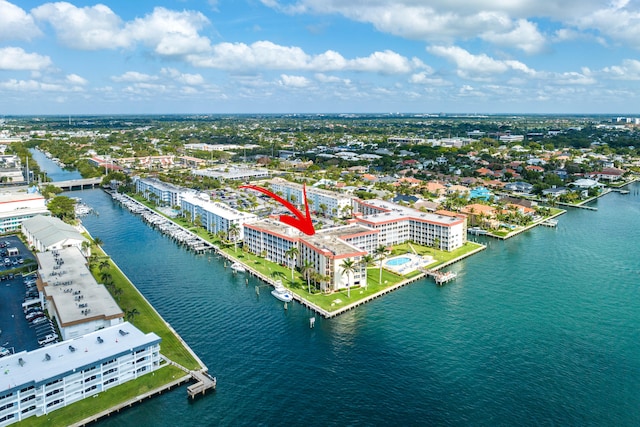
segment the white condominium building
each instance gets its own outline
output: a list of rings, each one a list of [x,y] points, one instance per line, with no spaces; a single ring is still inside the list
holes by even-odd
[[[58,325],[63,339],[69,339],[122,323],[125,315],[103,284],[97,283],[87,267],[86,260],[77,247],[69,247],[58,250],[36,253],[38,259],[40,278],[37,283],[38,288],[44,299],[46,309]]]
[[[260,221],[244,225],[244,243],[250,252],[260,255],[264,255],[267,260],[283,265],[290,266],[293,261],[296,267],[303,266],[306,262],[311,264],[316,273],[323,278],[311,280],[319,284],[321,290],[346,288],[348,286],[366,286],[366,267],[361,264],[362,257],[367,254],[368,250],[373,250],[378,244],[377,236],[379,232],[360,225],[352,225],[320,230],[314,236],[308,236],[289,226],[281,223],[273,219],[269,218]],[[353,271],[346,274],[342,265],[345,260],[353,261]],[[298,254],[292,257],[286,254],[292,248],[296,248]]]
[[[336,290],[354,286],[367,287],[367,266],[362,263],[362,257],[367,255],[367,251],[353,245],[345,240],[351,237],[359,235],[375,236],[376,232],[357,225],[345,229],[344,227],[322,230],[312,236],[306,236],[300,239],[300,254],[301,266],[306,262],[311,264],[320,277],[318,281],[321,290]],[[346,267],[347,263],[351,263],[351,272]]]
[[[425,246],[436,246],[441,250],[452,251],[462,246],[466,241],[466,228],[465,219],[428,213],[376,199],[372,200],[364,200],[354,199],[354,210],[355,222],[380,231],[379,238],[379,243],[386,246],[400,244],[409,240]]]
[[[41,194],[25,187],[19,188],[9,188],[0,190],[0,233],[4,233],[20,229],[22,222],[37,215],[51,215],[46,206],[45,199]]]
[[[257,216],[253,214],[239,211],[219,202],[211,202],[209,196],[203,193],[198,194],[188,194],[183,196],[180,205],[183,212],[187,212],[193,222],[199,216],[202,225],[206,230],[212,233],[224,232],[233,241],[242,241],[244,238],[244,229],[243,225],[248,222],[257,221]],[[231,229],[237,229],[237,234],[229,233]]]
[[[155,371],[160,366],[160,337],[153,333],[144,334],[128,322],[94,332],[75,339],[65,341],[29,352],[23,351],[0,359],[0,368],[4,373],[0,379],[0,427],[6,426],[33,416],[41,416],[85,398],[92,396],[145,374]]]
[[[331,191],[307,186],[306,191],[307,201],[311,212],[321,212],[327,215],[336,216],[343,215],[346,209],[349,209],[351,205],[351,197],[346,195]],[[281,178],[274,178],[268,182],[273,192],[281,194],[286,199],[300,205],[304,199],[303,194],[303,185],[290,182]]]
[[[299,240],[302,235],[302,233],[296,229],[271,218],[267,218],[256,222],[244,224],[244,240],[243,244],[248,248],[249,252],[259,255],[264,255],[267,260],[283,265],[291,266],[292,259],[285,254],[293,247],[299,250]],[[299,256],[295,257],[296,264],[299,265]]]
[[[140,194],[146,199],[152,201],[161,206],[180,206],[183,197],[190,194],[195,194],[195,190],[186,189],[169,183],[166,183],[154,178],[146,178],[134,177],[134,181],[136,188],[136,192]]]

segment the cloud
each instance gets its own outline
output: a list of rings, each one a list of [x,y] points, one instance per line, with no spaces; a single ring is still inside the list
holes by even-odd
[[[279,84],[286,87],[297,88],[305,88],[309,86],[311,82],[306,77],[302,76],[297,76],[282,74],[280,77]]]
[[[539,53],[543,48],[545,43],[545,38],[538,30],[536,24],[523,19],[517,21],[513,30],[506,32],[501,32],[489,31],[480,35],[480,38],[498,45],[508,47],[515,47],[529,54]]]
[[[162,7],[155,7],[153,13],[142,18],[138,18],[126,25],[125,32],[132,40],[141,42],[154,49],[156,53],[165,56],[177,56],[206,51],[210,48],[210,40],[206,37],[200,36],[198,32],[210,22],[201,12],[186,11],[178,12],[169,10]]]
[[[439,44],[452,44],[464,40],[480,39],[501,47],[518,49],[530,54],[542,51],[549,37],[564,37],[575,31],[592,36],[596,31],[607,40],[640,49],[640,15],[637,4],[628,0],[612,0],[607,2],[600,0],[518,0],[514,1],[490,0],[453,1],[449,0],[356,0],[347,2],[342,0],[304,0],[290,1],[262,0],[263,4],[283,13],[318,15],[339,15],[351,20],[372,25],[379,31],[405,38]],[[563,33],[548,36],[539,30],[538,25],[550,23],[563,27]]]
[[[119,76],[114,76],[110,79],[115,82],[125,82],[132,83],[147,82],[159,79],[157,78],[159,77],[133,71],[129,71]]]
[[[636,49],[640,49],[640,14],[636,5],[626,0],[617,0],[609,3],[608,7],[598,9],[574,19],[572,22],[580,29],[585,30],[596,30],[601,34],[615,41],[630,45]]]
[[[426,50],[435,55],[446,58],[450,61],[455,63],[458,68],[458,75],[462,77],[469,78],[476,76],[482,76],[493,75],[503,73],[510,71],[518,71],[532,76],[537,73],[521,62],[516,60],[497,60],[485,54],[474,55],[462,48],[455,46],[430,46]]]
[[[41,82],[32,79],[30,80],[23,80],[11,79],[6,81],[0,82],[0,88],[3,89],[20,92],[69,92],[78,90],[74,87],[70,87],[63,84]]]
[[[209,21],[202,13],[190,11],[175,12],[161,7],[156,7],[151,14],[125,22],[108,7],[102,4],[80,8],[66,2],[44,4],[32,10],[32,15],[39,21],[49,23],[55,31],[60,41],[67,46],[75,49],[88,50],[131,48],[141,44],[150,48],[157,54],[163,56],[178,56],[205,51],[210,48],[210,40],[198,33]]]
[[[417,73],[410,76],[409,81],[410,83],[415,84],[433,86],[444,86],[451,85],[451,83],[441,78],[433,77],[430,73],[426,71],[421,72]]]
[[[624,59],[621,65],[606,67],[602,70],[604,75],[613,79],[620,80],[640,80],[640,61],[633,59]]]
[[[71,84],[83,86],[87,84],[88,82],[87,80],[80,76],[76,74],[70,74],[66,76],[66,81]]]
[[[320,82],[320,83],[331,84],[342,84],[347,86],[351,84],[351,80],[349,79],[345,79],[335,76],[327,75],[323,73],[316,73],[314,76],[316,80]]]
[[[260,69],[283,70],[304,70],[320,72],[335,71],[352,71],[371,72],[383,74],[398,74],[409,73],[418,68],[426,68],[425,64],[417,58],[410,59],[390,50],[375,52],[366,57],[359,57],[352,59],[346,59],[339,53],[332,50],[316,55],[310,55],[298,46],[282,46],[269,41],[258,41],[251,44],[226,42],[214,45],[209,53],[203,54],[188,55],[187,59],[193,66],[230,70],[256,70]]]
[[[187,85],[195,86],[204,84],[204,78],[199,74],[194,74],[182,73],[176,69],[170,68],[163,68],[161,71],[162,74],[169,77],[178,82]]]
[[[0,70],[30,70],[34,71],[41,70],[52,65],[52,61],[48,56],[44,56],[36,53],[27,53],[22,48],[14,47],[6,47],[4,48],[0,48]]]
[[[32,17],[19,7],[12,4],[5,0],[0,0],[0,41],[13,40],[29,40],[42,34],[40,30],[36,25]]]
[[[47,3],[32,9],[31,14],[39,21],[49,23],[55,31],[60,41],[64,44],[75,49],[88,50],[111,49],[127,47],[131,44],[131,40],[122,30],[122,20],[108,7],[101,4],[79,8],[67,2],[57,2],[55,3]]]

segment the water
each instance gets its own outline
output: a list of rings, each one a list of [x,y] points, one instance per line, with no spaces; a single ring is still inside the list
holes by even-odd
[[[403,265],[409,262],[411,262],[411,258],[405,257],[397,257],[399,258],[394,258],[389,260],[385,262],[386,265],[391,266],[398,266]]]
[[[288,311],[263,287],[258,297],[253,288],[261,283],[252,278],[246,287],[244,275],[233,275],[216,256],[192,255],[111,201],[100,189],[73,193],[98,211],[100,216],[88,216],[82,221],[91,233],[104,241],[104,248],[157,309],[195,351],[218,379],[218,391],[189,403],[184,386],[100,422],[100,426],[253,425],[522,425],[640,425],[640,264],[638,260],[640,185],[633,185],[631,195],[609,194],[597,202],[598,211],[572,210],[560,218],[557,229],[539,227],[507,241],[488,240],[489,249],[453,266],[458,279],[440,288],[427,280],[414,283],[332,320],[318,319],[314,330],[309,328],[310,311],[292,302]]]
[[[61,181],[77,179],[81,179],[82,177],[80,173],[76,170],[70,170],[64,169],[50,159],[45,156],[40,150],[30,149],[33,158],[40,167],[41,171],[46,171],[48,177],[53,181]]]

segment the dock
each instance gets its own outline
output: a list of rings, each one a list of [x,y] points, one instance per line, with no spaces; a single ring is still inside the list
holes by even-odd
[[[558,223],[558,221],[553,219],[548,219],[548,220],[541,222],[540,225],[548,227],[557,227]]]
[[[209,390],[215,390],[217,383],[217,378],[209,375],[206,371],[202,370],[203,371],[191,371],[191,377],[197,382],[187,387],[188,396],[192,399],[194,399],[198,396],[202,396]]]
[[[203,253],[213,251],[215,248],[213,244],[167,218],[127,195],[122,193],[110,191],[109,193],[113,199],[133,213],[139,215],[148,224],[196,253]]]
[[[432,277],[437,285],[441,286],[456,278],[457,277],[457,273],[451,271],[445,272],[440,271],[436,270],[420,270],[428,277]]]

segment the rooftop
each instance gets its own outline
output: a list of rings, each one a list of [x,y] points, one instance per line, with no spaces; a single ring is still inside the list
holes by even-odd
[[[23,222],[23,227],[44,245],[44,247],[48,247],[61,241],[70,239],[84,241],[88,241],[76,228],[66,223],[58,218],[40,215],[37,215],[28,219]]]
[[[0,370],[5,371],[0,380],[0,389],[5,393],[29,384],[38,385],[67,375],[78,369],[90,366],[101,361],[109,360],[137,349],[145,347],[160,342],[160,338],[154,333],[145,334],[127,322],[91,333],[75,339],[65,341],[28,352],[24,351],[0,359]]]
[[[266,218],[259,221],[249,223],[245,223],[245,226],[267,232],[271,234],[275,234],[279,235],[284,236],[292,240],[297,239],[302,236],[302,233],[296,229],[292,227],[282,223],[272,218]]]
[[[359,203],[375,207],[383,212],[367,215],[362,217],[358,220],[375,224],[407,219],[412,219],[421,221],[434,223],[445,226],[451,226],[461,221],[460,219],[431,213],[422,212],[412,208],[398,205],[378,199],[372,199],[364,201],[359,201]]]
[[[46,298],[52,301],[56,309],[61,326],[68,326],[100,318],[110,319],[123,317],[125,315],[104,286],[97,283],[86,266],[86,260],[77,247],[68,247],[60,250],[36,253],[40,267],[40,276],[44,286],[43,290]]]

